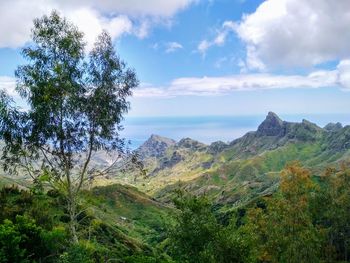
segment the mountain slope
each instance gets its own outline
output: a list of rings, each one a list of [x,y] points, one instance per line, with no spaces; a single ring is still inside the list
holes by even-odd
[[[185,189],[197,194],[205,193],[218,203],[223,205],[228,204],[236,206],[262,195],[271,194],[277,186],[279,173],[288,162],[299,161],[305,166],[310,168],[315,174],[328,165],[337,165],[340,161],[349,160],[350,151],[350,126],[342,127],[340,123],[335,124],[331,123],[322,128],[311,122],[304,120],[299,123],[289,122],[281,120],[275,113],[269,112],[266,118],[259,126],[257,131],[249,132],[243,136],[229,143],[215,142],[209,146],[188,138],[183,139],[177,142],[158,136],[152,136],[139,150],[148,170],[148,178],[139,180],[135,183],[125,177],[125,181],[134,184],[141,189],[152,194],[160,200],[169,201],[173,190],[179,188]],[[162,150],[156,154],[148,154],[153,151],[148,147],[165,141],[172,143],[163,144]]]

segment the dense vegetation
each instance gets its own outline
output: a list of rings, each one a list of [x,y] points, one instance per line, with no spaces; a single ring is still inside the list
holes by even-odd
[[[273,195],[257,199],[233,212],[225,215],[216,213],[215,208],[206,196],[196,196],[179,191],[174,201],[176,210],[161,206],[135,189],[118,186],[99,187],[85,193],[85,203],[81,205],[87,208],[79,218],[79,244],[71,243],[69,238],[68,216],[63,204],[64,200],[58,192],[50,191],[46,193],[36,191],[20,190],[15,187],[6,187],[1,190],[0,208],[0,218],[2,222],[0,226],[0,262],[107,262],[111,260],[118,262],[346,262],[350,261],[350,168],[344,164],[338,170],[328,169],[318,177],[312,177],[309,171],[303,168],[297,163],[292,163],[281,172],[279,188]],[[128,215],[120,221],[116,220],[121,215]],[[134,226],[128,225],[127,221],[134,221]]]
[[[76,244],[70,240],[69,215],[64,203],[64,197],[55,191],[42,192],[25,190],[21,190],[14,186],[3,188],[0,193],[0,219],[2,223],[0,227],[0,262],[105,262],[109,260],[116,262],[135,262],[136,258],[157,258],[157,251],[151,247],[164,239],[162,233],[166,227],[166,217],[172,213],[170,209],[149,199],[132,187],[124,187],[116,185],[112,186],[95,188],[91,191],[83,191],[84,201],[79,207],[82,212],[78,217],[79,226],[78,231],[79,243]]]

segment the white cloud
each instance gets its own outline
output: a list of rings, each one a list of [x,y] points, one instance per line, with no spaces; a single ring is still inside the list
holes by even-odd
[[[5,91],[14,101],[18,107],[22,110],[26,110],[28,109],[28,105],[20,96],[17,92],[16,89],[16,82],[15,78],[7,76],[0,76],[0,91]]]
[[[335,1],[327,0],[266,0],[258,7],[254,13],[243,15],[241,20],[234,29],[247,47],[247,51],[246,66],[250,69],[257,69],[262,70],[267,67],[284,66],[288,67],[299,66],[309,67],[328,61],[345,59],[350,56],[350,32],[349,28],[350,20],[350,0],[339,0]]]
[[[214,62],[214,67],[217,68],[221,68],[224,63],[228,61],[228,58],[226,57],[222,57],[218,59],[217,59],[215,63]]]
[[[142,21],[139,26],[134,29],[134,33],[138,38],[142,39],[148,36],[148,34],[152,25],[151,21],[147,19]]]
[[[10,47],[14,48],[23,46],[26,42],[30,40],[30,30],[33,24],[33,19],[49,13],[54,9],[60,12],[78,25],[85,34],[90,48],[99,33],[104,29],[108,31],[115,39],[124,34],[133,34],[139,38],[143,38],[147,36],[152,26],[161,23],[167,23],[175,13],[198,1],[199,0],[155,0],[141,1],[137,0],[123,1],[93,0],[29,0],[0,0],[0,48],[6,47]]]
[[[174,42],[157,42],[151,45],[150,48],[152,48],[154,50],[162,50],[166,53],[172,53],[177,51],[181,49],[183,49],[183,45],[177,42],[173,41]]]
[[[345,90],[350,90],[350,60],[343,60],[338,64],[337,69],[338,74],[337,78],[338,80],[338,84]]]
[[[21,1],[17,0],[9,1],[0,1],[0,48],[5,47],[15,47],[22,46],[29,39],[30,35],[30,30],[33,24],[32,21],[36,16],[41,15],[50,11],[50,10],[45,3],[45,0],[26,1],[24,0]]]
[[[154,16],[171,17],[177,12],[187,7],[193,3],[198,2],[198,0],[146,0],[148,1],[140,0],[113,0],[115,1],[107,0],[54,0],[60,2],[64,7],[69,8],[76,6],[89,6],[102,12],[109,12],[122,13],[133,16]]]
[[[182,49],[183,47],[180,43],[176,42],[170,42],[166,43],[166,48],[165,52],[167,53],[171,53],[174,52],[179,49]]]
[[[228,34],[235,29],[236,26],[234,22],[230,21],[225,21],[219,30],[217,30],[216,35],[213,40],[203,40],[198,44],[197,48],[198,52],[205,56],[206,53],[209,48],[213,46],[221,46],[225,44]]]
[[[113,39],[119,38],[122,34],[131,33],[133,26],[131,20],[127,16],[123,15],[116,16],[110,19],[107,19],[101,16],[95,11],[91,9],[86,8],[82,8],[69,13],[67,17],[85,33],[85,39],[87,43],[87,49],[91,50],[96,39],[96,36],[102,32],[102,30],[107,30],[110,34]]]
[[[226,40],[226,33],[224,32],[220,32],[216,37],[213,42],[214,44],[220,46],[224,44]]]
[[[345,90],[350,90],[350,60],[342,60],[335,70],[314,71],[307,75],[278,75],[258,73],[252,74],[241,74],[229,76],[217,77],[207,77],[179,78],[174,80],[166,87],[153,87],[149,85],[143,86],[135,91],[134,95],[137,97],[165,97],[188,96],[207,96],[224,95],[236,91],[260,90],[296,88],[298,89],[302,88],[311,89],[331,87],[338,88]]]
[[[16,82],[14,78],[12,77],[4,76],[0,76],[0,90],[2,90],[6,92],[9,95],[13,97],[16,96],[18,96],[18,94],[15,89],[16,85]]]
[[[133,91],[133,96],[139,98],[164,98],[173,97],[174,95],[168,93],[165,89],[157,87],[140,87]]]
[[[258,73],[254,74],[240,74],[228,76],[216,77],[200,77],[178,78],[173,80],[168,86],[160,87],[156,87],[149,84],[142,83],[141,86],[134,91],[134,96],[143,98],[152,97],[157,97],[161,98],[181,96],[207,96],[224,95],[236,91],[259,90],[297,88],[304,88],[311,89],[331,87],[339,88],[345,91],[350,91],[350,60],[341,60],[335,70],[314,71],[307,75],[278,75]],[[4,90],[10,95],[18,99],[19,97],[15,90],[16,80],[12,77],[4,76],[0,76],[0,90]]]
[[[206,52],[208,48],[212,46],[212,43],[207,41],[208,40],[204,40],[200,42],[197,48],[199,52],[203,55],[205,55]]]

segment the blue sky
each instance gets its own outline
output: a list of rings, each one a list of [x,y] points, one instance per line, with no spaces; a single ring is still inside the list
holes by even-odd
[[[21,49],[30,39],[30,29],[32,19],[56,9],[77,25],[86,34],[87,48],[91,47],[92,42],[102,29],[109,31],[113,38],[117,52],[130,66],[135,68],[141,83],[131,100],[130,116],[168,116],[245,115],[264,114],[269,111],[274,111],[280,114],[323,114],[350,113],[350,27],[350,0],[337,0],[197,0],[100,1],[36,0],[28,1],[14,0],[1,0],[0,5],[0,88],[5,89],[12,95],[16,95],[14,91],[15,81],[13,72],[19,64],[25,63],[20,54]]]

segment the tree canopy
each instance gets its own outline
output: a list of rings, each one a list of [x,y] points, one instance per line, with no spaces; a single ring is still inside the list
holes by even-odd
[[[96,173],[96,167],[89,167],[93,152],[100,150],[110,151],[123,148],[123,140],[119,137],[120,124],[124,114],[128,112],[129,106],[127,98],[132,95],[132,89],[138,86],[138,81],[134,70],[127,67],[116,53],[111,38],[107,32],[102,32],[91,51],[86,55],[83,34],[71,23],[54,11],[49,15],[34,20],[34,27],[32,31],[32,41],[30,45],[24,48],[22,52],[28,63],[18,67],[15,73],[17,80],[17,90],[22,98],[27,102],[28,109],[21,112],[3,92],[1,96],[0,112],[1,116],[0,135],[6,144],[2,157],[5,169],[12,172],[22,169],[36,181],[48,181],[51,185],[65,192],[72,222],[76,221],[76,202],[77,196],[85,181]],[[72,224],[72,233],[76,240],[75,227]]]

